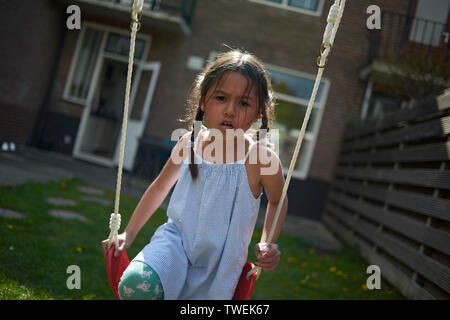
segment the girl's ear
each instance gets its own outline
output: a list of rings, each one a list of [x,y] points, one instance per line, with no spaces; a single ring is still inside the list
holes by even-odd
[[[202,112],[205,112],[205,108],[204,101],[203,99],[200,99],[199,104],[199,106]]]

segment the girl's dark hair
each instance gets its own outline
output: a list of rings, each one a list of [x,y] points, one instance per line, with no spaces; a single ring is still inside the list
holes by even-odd
[[[247,52],[236,49],[234,49],[220,55],[211,63],[197,75],[196,79],[193,85],[187,102],[188,112],[186,117],[183,121],[188,123],[192,129],[189,167],[192,178],[195,179],[198,174],[198,170],[197,166],[194,162],[194,147],[195,135],[199,130],[194,130],[194,124],[203,122],[204,113],[199,106],[206,101],[206,95],[211,87],[218,84],[225,72],[232,71],[236,71],[248,79],[248,85],[246,90],[251,91],[253,86],[256,88],[257,102],[257,106],[261,116],[261,124],[259,129],[256,133],[256,140],[263,139],[265,133],[269,131],[269,125],[274,119],[274,108],[275,100],[270,80],[266,71],[261,62],[253,55]]]

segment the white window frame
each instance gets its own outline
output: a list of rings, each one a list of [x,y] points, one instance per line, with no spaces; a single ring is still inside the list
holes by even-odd
[[[288,4],[288,0],[283,0],[280,4],[264,0],[248,0],[251,2],[265,5],[277,8],[283,9],[313,16],[319,17],[322,15],[323,9],[325,2],[325,0],[319,0],[318,6],[316,11],[313,11],[300,8],[292,6]]]
[[[323,86],[321,93],[320,100],[313,103],[313,109],[317,110],[316,119],[317,123],[314,124],[312,131],[305,133],[302,143],[302,147],[304,146],[303,142],[306,140],[310,143],[310,147],[307,152],[303,152],[302,156],[305,158],[301,160],[306,161],[304,169],[302,171],[295,169],[292,174],[293,177],[304,181],[308,176],[309,170],[312,160],[323,116],[323,114],[328,96],[331,82],[328,78],[322,76],[321,83]],[[265,68],[270,72],[270,70],[276,71],[290,75],[315,81],[316,75],[305,72],[287,68],[271,64],[264,63]],[[309,100],[284,94],[278,93],[274,90],[275,97],[278,99],[287,101],[307,107],[309,103]],[[208,58],[208,62],[212,62],[222,52],[216,51],[211,51]],[[283,173],[287,174],[290,163],[282,163],[283,169]],[[298,123],[298,130],[300,131],[302,123]]]
[[[72,103],[84,106],[86,106],[92,93],[92,84],[91,84],[87,97],[83,99],[70,96],[70,86],[72,82],[77,62],[79,58],[81,48],[87,28],[93,28],[104,32],[98,54],[96,65],[105,57],[112,56],[117,60],[121,60],[128,63],[128,58],[117,54],[106,52],[105,51],[106,44],[109,33],[115,33],[129,37],[131,32],[128,30],[115,27],[92,22],[85,22],[82,27],[80,35],[77,40],[75,51],[71,61],[68,75],[65,84],[62,97],[63,100]],[[139,65],[147,60],[148,54],[150,49],[151,39],[150,35],[141,33],[136,37],[145,41],[144,51],[141,59],[134,59],[134,64]]]
[[[292,176],[298,179],[305,180],[308,176],[309,170],[312,160],[322,120],[331,82],[328,78],[322,77],[321,82],[323,86],[321,93],[320,100],[314,103],[312,108],[316,110],[316,122],[313,126],[313,128],[311,132],[306,131],[302,142],[302,148],[304,145],[304,141],[308,141],[310,144],[310,148],[304,151],[302,155],[303,159],[302,160],[306,162],[303,170],[294,169]],[[305,72],[265,63],[266,69],[275,71],[302,78],[308,79],[314,82],[317,76]],[[287,101],[307,107],[309,103],[309,100],[279,93],[274,90],[274,94],[277,99]],[[286,175],[290,164],[290,163],[283,163],[283,171]],[[302,123],[298,123],[298,132],[301,129]]]

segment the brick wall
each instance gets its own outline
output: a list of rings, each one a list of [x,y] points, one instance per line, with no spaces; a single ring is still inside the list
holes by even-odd
[[[22,1],[1,1],[0,6],[0,68],[1,72],[0,87],[0,139],[10,139],[20,143],[26,143],[32,134],[39,110],[42,106],[49,84],[52,69],[55,59],[57,47],[64,20],[62,8],[49,0],[40,1],[24,0]]]

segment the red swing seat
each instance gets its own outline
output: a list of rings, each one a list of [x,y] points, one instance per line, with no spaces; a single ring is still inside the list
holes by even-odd
[[[114,258],[114,245],[112,245],[107,253],[107,275],[109,284],[112,291],[116,299],[120,300],[118,293],[118,287],[121,277],[123,273],[130,263],[129,259],[125,250],[124,250],[120,256]]]
[[[118,286],[122,275],[125,270],[128,266],[130,262],[125,249],[120,256],[114,258],[114,245],[112,245],[107,253],[107,274],[109,285],[116,299],[120,300],[118,293]],[[253,269],[254,264],[246,261],[237,286],[232,300],[249,300],[253,292],[256,280],[256,273],[253,273],[247,280],[246,276],[249,271]]]

